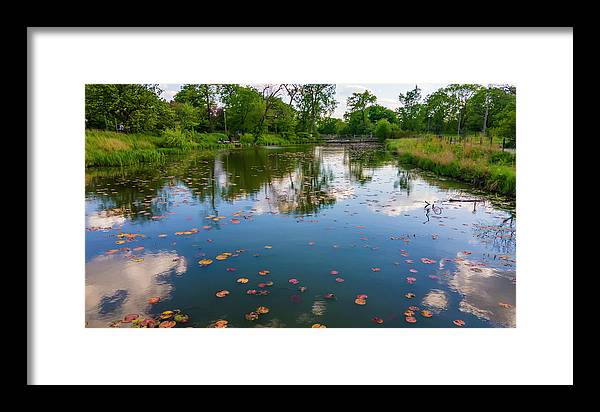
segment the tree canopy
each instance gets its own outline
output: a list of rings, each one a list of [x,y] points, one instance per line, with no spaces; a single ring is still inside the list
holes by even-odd
[[[159,133],[166,129],[177,129],[188,132],[223,132],[229,135],[252,134],[255,140],[262,134],[270,133],[343,134],[400,136],[404,133],[470,134],[474,133],[505,138],[509,144],[516,144],[516,88],[511,85],[450,84],[424,96],[418,85],[399,95],[397,109],[392,110],[378,103],[377,97],[369,90],[354,93],[346,99],[347,107],[342,119],[331,117],[337,105],[335,84],[274,84],[252,85],[228,84],[184,84],[170,103],[161,97],[162,91],[157,84],[91,84],[85,86],[85,111],[87,128],[106,129],[128,132],[140,132]]]

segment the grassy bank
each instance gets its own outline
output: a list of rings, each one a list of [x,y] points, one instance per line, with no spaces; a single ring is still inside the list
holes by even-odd
[[[122,166],[153,162],[161,162],[165,160],[167,154],[182,153],[199,149],[207,150],[234,147],[234,144],[220,143],[218,141],[228,141],[227,135],[223,133],[186,133],[179,130],[166,130],[159,137],[145,134],[128,134],[99,130],[86,130],[85,137],[85,167],[102,166]],[[257,139],[256,145],[268,145],[287,146],[308,143],[313,143],[317,140],[300,134],[264,134]],[[238,145],[245,146],[255,145],[254,136],[250,134],[243,134]]]
[[[396,152],[402,161],[412,164],[422,169],[431,171],[441,176],[445,176],[468,182],[487,190],[512,196],[516,195],[516,160],[513,154],[499,150],[486,144],[482,145],[471,143],[456,143],[452,144],[447,141],[433,137],[424,137],[420,138],[390,139],[386,140],[386,147],[390,150]]]

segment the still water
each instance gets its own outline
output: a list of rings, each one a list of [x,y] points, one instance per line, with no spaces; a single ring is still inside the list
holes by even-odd
[[[214,325],[233,327],[310,327],[317,324],[327,327],[516,327],[516,266],[515,255],[516,221],[514,202],[398,164],[397,159],[375,144],[281,148],[239,149],[174,157],[164,164],[119,168],[95,168],[86,170],[86,327],[136,327],[143,318],[159,321],[162,312],[179,310],[175,327],[209,327]],[[128,315],[139,315],[134,322],[121,322]]]

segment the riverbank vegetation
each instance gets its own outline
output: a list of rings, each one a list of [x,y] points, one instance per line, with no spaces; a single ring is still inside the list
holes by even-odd
[[[164,159],[164,154],[195,149],[211,149],[230,146],[274,145],[283,146],[318,142],[322,135],[375,136],[381,140],[416,137],[425,134],[448,136],[464,144],[478,141],[480,146],[487,142],[492,147],[514,147],[516,143],[516,89],[509,85],[450,84],[422,98],[419,86],[398,95],[398,108],[393,110],[378,103],[378,99],[371,91],[355,92],[347,98],[343,119],[331,117],[339,102],[335,98],[336,84],[271,84],[255,85],[223,84],[183,84],[170,102],[162,98],[163,91],[157,84],[91,84],[85,86],[86,144],[86,166],[108,166],[133,164]]]
[[[418,138],[392,139],[386,141],[386,147],[397,153],[401,161],[412,164],[422,169],[431,171],[439,175],[449,177],[468,182],[487,190],[515,197],[516,191],[516,165],[515,156],[511,153],[483,144],[468,142],[461,143],[451,142],[447,139],[438,137],[434,135],[424,137]]]
[[[353,93],[347,100],[347,109],[343,119],[325,119],[318,130],[322,134],[354,135],[374,135],[381,139],[411,137],[431,133],[438,135],[453,136],[459,140],[469,137],[495,145],[502,144],[506,147],[516,147],[516,88],[510,85],[451,84],[423,97],[418,86],[413,89],[399,95],[399,108],[394,111],[377,103],[377,97],[368,90],[360,93]]]

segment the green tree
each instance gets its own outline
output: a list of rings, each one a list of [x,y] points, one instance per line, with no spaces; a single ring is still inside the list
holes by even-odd
[[[347,105],[348,109],[344,116],[345,120],[347,120],[352,131],[357,134],[364,134],[370,132],[370,122],[367,115],[367,108],[376,103],[377,99],[376,96],[371,93],[367,90],[363,91],[365,92],[359,93],[356,92],[347,98]]]
[[[386,119],[381,119],[377,121],[375,128],[375,133],[376,137],[380,140],[384,140],[390,137],[391,137],[392,130],[392,126],[388,120]]]
[[[421,103],[421,89],[415,84],[415,88],[406,92],[405,94],[401,93],[399,95],[400,106],[398,110],[402,129],[412,131],[417,131],[421,130],[423,115],[425,112]]]
[[[397,113],[383,106],[375,104],[375,105],[371,106],[367,108],[367,116],[369,120],[372,124],[376,124],[380,119],[386,119],[390,124],[394,124],[398,123],[398,117]]]
[[[178,126],[183,130],[187,130],[191,131],[196,130],[200,123],[201,115],[199,109],[194,106],[188,102],[181,103],[177,102],[174,102],[173,107],[175,111]]]
[[[336,88],[335,84],[305,84],[300,86],[296,85],[296,92],[293,100],[298,111],[298,118],[297,131],[314,133],[317,128],[317,123],[323,118],[331,115],[337,105],[335,98],[335,92]]]
[[[129,132],[147,131],[151,132],[163,129],[165,124],[172,120],[173,113],[166,101],[158,96],[163,92],[156,84],[91,84],[85,86],[85,100],[86,128],[99,128],[116,130],[120,124]]]

